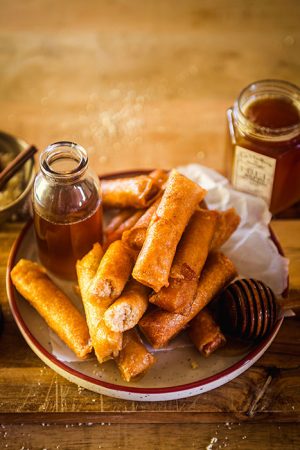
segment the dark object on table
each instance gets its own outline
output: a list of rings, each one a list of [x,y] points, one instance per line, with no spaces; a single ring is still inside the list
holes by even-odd
[[[285,310],[300,307],[300,299],[290,299],[282,300],[276,299],[274,294],[270,288],[262,282],[254,279],[239,279],[227,287],[222,294],[219,301],[220,309],[220,314],[219,318],[223,330],[230,335],[247,339],[254,339],[262,337],[271,331],[278,318],[282,315]]]

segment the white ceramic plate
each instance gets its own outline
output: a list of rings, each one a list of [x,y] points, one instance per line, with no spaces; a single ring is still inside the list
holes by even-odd
[[[258,343],[247,347],[231,343],[208,358],[203,358],[189,343],[184,336],[179,338],[173,349],[161,351],[155,353],[157,361],[144,377],[139,380],[127,384],[120,376],[114,361],[109,361],[99,366],[94,356],[84,361],[64,360],[53,353],[48,326],[35,310],[31,307],[15,289],[10,278],[11,269],[21,257],[33,260],[38,260],[33,225],[30,221],[24,228],[15,243],[10,254],[7,271],[7,290],[11,311],[20,330],[27,343],[42,361],[62,376],[75,383],[87,389],[110,396],[125,399],[143,401],[158,401],[178,399],[200,394],[225,384],[245,371],[259,359],[271,344],[279,330],[283,319],[279,320],[269,335]],[[74,285],[56,280],[76,304],[80,301],[74,289]],[[71,354],[66,346],[61,342],[62,353]],[[274,236],[274,241],[278,245]]]

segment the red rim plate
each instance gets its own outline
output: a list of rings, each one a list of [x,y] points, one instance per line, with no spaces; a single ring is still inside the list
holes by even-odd
[[[185,384],[160,388],[141,388],[119,385],[103,381],[84,374],[60,361],[54,356],[44,347],[40,343],[31,333],[26,324],[18,308],[15,295],[16,291],[11,281],[10,273],[16,262],[16,257],[20,246],[33,224],[33,220],[29,220],[24,227],[14,243],[9,256],[6,275],[6,279],[7,293],[11,310],[14,318],[22,334],[26,336],[40,352],[56,366],[71,375],[98,386],[114,391],[119,391],[134,394],[150,395],[153,394],[166,394],[195,389],[200,390],[207,385],[220,381],[220,385],[225,383],[224,379],[229,377],[228,381],[235,377],[230,377],[236,371],[242,373],[244,367],[257,360],[258,355],[265,349],[266,351],[278,332],[283,322],[283,318],[279,319],[270,333],[261,341],[244,357],[239,361],[226,369],[216,374],[198,381]],[[149,173],[149,170],[134,170],[128,171],[117,172],[101,176],[100,178],[107,179],[121,177],[138,175],[142,173]],[[281,255],[284,256],[283,251],[272,229],[270,228],[271,237]],[[282,295],[286,296],[288,293],[288,286]]]

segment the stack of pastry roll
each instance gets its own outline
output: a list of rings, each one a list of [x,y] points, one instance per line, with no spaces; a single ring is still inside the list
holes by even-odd
[[[206,261],[210,248],[211,243],[215,230],[218,215],[216,211],[203,210],[195,211],[187,226],[178,246],[171,268],[167,287],[163,287],[159,292],[152,295],[149,301],[168,311],[173,312],[183,313],[186,306],[193,298],[197,288],[198,283],[198,279]]]
[[[103,251],[99,243],[96,243],[90,252],[84,256],[81,260],[77,261],[76,267],[78,282],[86,317],[86,319],[90,335],[95,354],[99,362],[101,363],[114,356],[117,356],[122,347],[122,334],[117,332],[112,331],[106,327],[103,317],[107,307],[102,297],[100,302],[99,297],[90,290],[91,285],[96,276],[103,255]]]
[[[163,287],[168,285],[169,276],[171,267],[176,251],[179,242],[188,222],[207,192],[198,185],[174,170],[170,173],[166,187],[160,202],[150,221],[149,225],[146,231],[145,239],[133,270],[133,278],[157,292]]]
[[[61,332],[62,321],[69,322],[69,318],[58,319],[58,302],[54,309],[50,307],[42,288],[38,288],[40,298],[27,293],[30,287],[24,288],[24,270],[19,262],[12,272],[12,279],[17,289],[31,302],[57,333],[78,355],[83,356],[93,349],[100,364],[113,358],[126,382],[145,372],[154,362],[154,358],[142,342],[138,329],[155,349],[163,347],[183,329],[189,327],[190,338],[201,353],[206,356],[225,343],[225,339],[207,306],[236,275],[234,264],[218,250],[230,236],[239,224],[239,218],[234,209],[222,212],[207,209],[204,199],[206,192],[200,186],[174,170],[169,173],[157,169],[148,175],[102,181],[104,207],[117,212],[106,227],[104,248],[98,242],[76,265],[78,281],[87,323],[76,310],[72,312],[74,318],[65,332]],[[34,265],[36,273],[32,280],[42,279],[38,283],[51,283],[44,271]],[[70,317],[70,305],[62,307]],[[52,286],[52,290],[61,300],[61,296]]]
[[[76,266],[78,281],[92,343],[97,358],[100,364],[111,358],[115,359],[122,375],[126,381],[143,373],[154,363],[154,358],[143,344],[137,333],[133,329],[146,309],[146,287],[138,286],[132,279],[124,289],[130,275],[135,258],[135,252],[128,248],[120,240],[112,243],[104,254],[99,243],[95,244],[90,252],[77,262]],[[111,319],[116,317],[120,320],[113,321],[113,326],[111,326]],[[132,305],[132,311],[127,310]],[[131,331],[123,334],[127,329]],[[113,301],[118,298],[117,303]],[[116,322],[119,326],[114,326]]]
[[[203,200],[206,191],[176,171],[171,171],[164,191],[140,217],[130,229],[123,231],[122,242],[139,253],[131,276],[140,283],[139,287],[148,286],[152,291],[149,301],[159,307],[145,315],[138,321],[140,329],[154,348],[163,347],[194,319],[193,323],[206,325],[204,321],[196,320],[199,312],[235,277],[236,271],[230,260],[220,253],[214,253],[229,237],[239,223],[239,218],[233,209],[223,213],[208,210]],[[132,304],[122,308],[123,299],[114,304],[105,314],[106,324],[113,330],[119,330],[120,323],[126,323],[128,314],[132,309]],[[217,346],[211,345],[212,350],[223,344],[223,338]],[[141,312],[143,307],[141,302]]]
[[[234,265],[226,256],[218,252],[209,255],[201,275],[194,294],[190,299],[181,313],[170,312],[162,309],[157,309],[150,312],[143,317],[139,323],[140,328],[151,344],[155,348],[160,348],[164,346],[182,330],[186,327],[189,323],[212,299],[216,297],[221,290],[237,275]]]

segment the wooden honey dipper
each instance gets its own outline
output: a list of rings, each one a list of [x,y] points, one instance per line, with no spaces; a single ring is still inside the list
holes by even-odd
[[[223,330],[227,333],[234,336],[247,339],[253,339],[260,338],[266,335],[273,327],[278,318],[283,315],[284,311],[293,308],[300,308],[300,299],[289,299],[283,300],[276,298],[271,289],[261,281],[250,279],[239,279],[228,286],[222,293],[220,299],[219,320]]]

